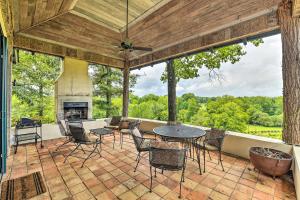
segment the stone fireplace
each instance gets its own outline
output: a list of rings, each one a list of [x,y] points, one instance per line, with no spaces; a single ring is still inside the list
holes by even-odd
[[[88,74],[88,63],[84,61],[65,57],[63,64],[62,72],[58,79],[56,80],[55,85],[55,93],[56,113],[57,119],[67,119],[71,118],[80,119],[92,119],[92,82]]]

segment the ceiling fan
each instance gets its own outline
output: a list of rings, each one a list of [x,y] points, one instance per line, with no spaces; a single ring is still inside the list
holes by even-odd
[[[128,10],[129,6],[129,0],[126,0],[127,4],[126,9],[126,25],[125,40],[122,41],[119,47],[121,48],[121,51],[129,50],[129,52],[132,52],[133,50],[148,51],[152,51],[152,48],[148,47],[142,47],[133,45],[133,44],[130,40],[128,34],[128,26],[129,22],[128,24],[129,8]]]

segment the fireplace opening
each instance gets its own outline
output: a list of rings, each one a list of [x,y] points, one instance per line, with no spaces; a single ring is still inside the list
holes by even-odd
[[[88,102],[64,102],[64,119],[69,119],[67,120],[74,119],[88,119]]]

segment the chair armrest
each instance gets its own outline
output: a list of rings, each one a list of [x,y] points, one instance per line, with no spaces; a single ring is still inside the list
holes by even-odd
[[[206,144],[210,144],[207,142],[212,141],[217,141],[218,143],[218,148],[221,148],[222,147],[222,143],[224,139],[224,137],[217,137],[213,139],[205,139],[203,142],[204,147]]]
[[[141,139],[146,140],[155,141],[157,139],[153,138],[144,137]]]

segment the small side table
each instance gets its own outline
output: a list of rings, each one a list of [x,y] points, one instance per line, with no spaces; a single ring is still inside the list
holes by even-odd
[[[114,149],[115,141],[115,136],[114,131],[113,129],[105,128],[99,128],[95,129],[90,129],[90,133],[95,135],[99,137],[100,143],[100,149],[101,147],[102,141],[102,137],[106,135],[113,135],[114,139],[113,146]]]

